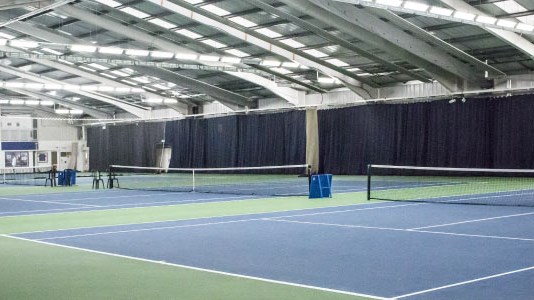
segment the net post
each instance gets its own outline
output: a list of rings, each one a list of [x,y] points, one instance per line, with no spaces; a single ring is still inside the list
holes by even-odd
[[[108,183],[109,189],[113,189],[113,183],[112,174],[113,172],[112,167],[110,164],[108,171]]]
[[[367,166],[367,200],[370,201],[371,199],[371,170],[372,166],[373,165],[369,164]]]
[[[194,193],[196,184],[195,179],[195,171],[193,168],[192,173],[193,180],[192,183],[192,190]]]

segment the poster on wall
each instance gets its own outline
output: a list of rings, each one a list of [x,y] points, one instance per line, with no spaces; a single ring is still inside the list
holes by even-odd
[[[29,165],[29,152],[25,151],[8,151],[10,152],[5,152],[5,166],[8,167],[28,167]]]
[[[47,163],[48,161],[48,153],[46,152],[38,152],[37,157],[38,164],[39,163]]]

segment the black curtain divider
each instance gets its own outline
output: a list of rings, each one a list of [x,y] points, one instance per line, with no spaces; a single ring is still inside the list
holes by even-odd
[[[305,164],[305,111],[293,111],[284,113],[239,115],[205,119],[189,119],[167,122],[166,133],[166,143],[172,146],[173,152],[171,160],[171,167],[234,167],[255,166],[301,164]]]
[[[470,99],[464,103],[460,101],[451,104],[446,101],[407,104],[371,105],[319,111],[319,119],[321,171],[336,174],[365,174],[367,163],[382,164],[451,167],[509,168],[534,168],[534,95],[484,99]]]
[[[140,166],[155,166],[156,154],[156,146],[164,137],[165,124],[161,122],[155,123],[144,123],[121,125],[107,125],[105,128],[101,127],[93,127],[87,128],[87,142],[90,149],[89,154],[90,170],[106,170],[112,164]]]

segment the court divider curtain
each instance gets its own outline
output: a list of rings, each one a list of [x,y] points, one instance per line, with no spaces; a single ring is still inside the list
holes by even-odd
[[[319,111],[321,171],[336,174],[365,174],[367,163],[382,164],[450,167],[515,168],[534,168],[534,95],[481,99],[469,99],[464,103],[460,101],[450,104],[446,101],[437,101],[424,103],[377,105],[369,105]]]
[[[306,160],[305,111],[292,111],[283,113],[238,115],[223,117],[203,119],[189,119],[167,122],[166,133],[166,143],[171,145],[172,149],[171,167],[232,167],[282,165],[295,164],[305,164]]]
[[[164,122],[156,123],[142,123],[122,125],[107,125],[105,129],[100,126],[87,128],[87,140],[89,149],[89,162],[91,170],[106,170],[112,164],[142,166],[155,166],[156,152],[156,146],[164,137]]]

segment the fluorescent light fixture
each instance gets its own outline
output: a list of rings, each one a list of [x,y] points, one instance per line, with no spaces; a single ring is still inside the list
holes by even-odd
[[[132,85],[136,85],[138,84],[134,82],[129,80],[123,79],[125,80],[121,80],[122,82]]]
[[[520,30],[527,31],[534,31],[534,26],[532,25],[527,24],[523,23],[519,23],[516,28]]]
[[[454,14],[454,17],[464,20],[466,20],[471,21],[475,19],[476,15],[469,13],[460,11],[456,11]]]
[[[97,91],[102,92],[112,92],[116,89],[114,87],[110,86],[98,86],[98,87]]]
[[[480,15],[478,17],[477,15],[476,21],[485,24],[495,24],[497,20],[496,18],[488,16],[484,16]]]
[[[62,63],[70,65],[74,65],[74,63],[66,60],[60,59],[57,60],[61,62],[62,62]]]
[[[143,88],[132,88],[131,91],[133,93],[143,93],[145,92]]]
[[[9,100],[4,99],[0,99],[0,104],[9,104]]]
[[[151,85],[153,86],[153,87],[164,90],[169,90],[170,88],[164,85],[160,84]]]
[[[176,53],[175,58],[175,59],[180,60],[196,60],[198,59],[198,55],[196,54],[186,54]]]
[[[401,0],[376,0],[376,3],[379,4],[390,6],[400,7],[403,1]]]
[[[0,33],[0,37],[2,37],[8,39],[8,40],[16,38],[17,37],[1,32]]]
[[[10,104],[15,105],[22,105],[26,102],[23,100],[15,99],[11,99],[13,100],[10,100]]]
[[[57,91],[50,91],[46,93],[50,95],[53,96],[57,96]]]
[[[114,74],[120,77],[124,77],[129,76],[129,74],[122,72],[118,70],[112,70],[114,71],[110,71],[110,73]]]
[[[208,4],[201,7],[201,8],[218,16],[222,16],[229,15],[230,13],[230,12],[216,6],[212,4]]]
[[[142,88],[153,92],[157,92],[157,90],[146,86],[145,86]]]
[[[100,47],[98,50],[99,53],[106,54],[112,54],[119,55],[123,53],[124,49],[113,47]]]
[[[161,98],[146,98],[148,99],[143,99],[142,102],[149,103],[162,103],[163,101],[163,99]]]
[[[515,28],[515,27],[517,24],[517,22],[506,20],[501,20],[503,19],[499,20],[498,20],[496,25],[508,28]]]
[[[441,7],[432,6],[429,11],[431,13],[443,16],[450,16],[452,15],[454,11],[453,10]]]
[[[178,29],[180,30],[175,30],[176,33],[183,35],[192,39],[198,39],[203,37],[203,36],[192,31],[185,29]]]
[[[203,61],[207,61],[212,62],[219,61],[220,57],[218,56],[202,55],[199,58],[199,60]]]
[[[75,52],[87,52],[92,53],[96,51],[97,49],[97,47],[88,45],[72,45],[70,49]]]
[[[97,71],[93,69],[82,65],[79,65],[81,66],[77,66],[81,69],[83,69],[91,72],[95,72]]]
[[[169,29],[177,27],[178,26],[174,24],[166,21],[162,19],[156,18],[149,20],[149,22],[164,28],[167,29]]]
[[[318,80],[319,84],[320,83],[332,84],[337,83],[338,80],[334,78],[328,77],[319,77]]]
[[[282,67],[289,68],[299,68],[299,63],[291,62],[284,62],[283,64],[282,62]]]
[[[243,26],[248,28],[249,27],[253,27],[259,25],[242,17],[236,16],[238,17],[235,17],[229,18],[229,20],[235,23]]]
[[[109,68],[105,66],[95,63],[91,63],[87,65],[97,69],[102,70],[108,70]]]
[[[78,97],[71,97],[70,100],[74,101],[78,101],[82,98]]]
[[[49,100],[44,100],[40,101],[40,104],[43,106],[53,106],[54,104],[54,102]]]
[[[127,87],[118,87],[114,90],[118,93],[127,93],[131,92],[131,88]]]
[[[202,2],[205,0],[184,0],[184,1],[189,3],[192,4],[197,4]]]
[[[26,89],[39,90],[43,89],[44,88],[44,84],[36,83],[26,83],[24,86]]]
[[[406,1],[403,6],[404,8],[413,10],[418,11],[424,12],[428,10],[429,6],[429,5],[422,3],[410,1]]]
[[[39,47],[39,42],[20,40],[10,40],[9,43],[9,45],[13,47],[24,48],[35,48]]]
[[[238,57],[243,58],[241,57],[246,57],[250,56],[250,54],[237,49],[228,49],[230,50],[225,50],[225,52]]]
[[[233,57],[222,57],[221,60],[221,62],[230,63],[239,63],[241,62],[241,58]]]
[[[270,38],[277,38],[282,37],[282,35],[278,33],[267,28],[259,28],[261,29],[256,29],[255,31]]]
[[[24,83],[20,82],[5,82],[4,86],[8,88],[24,88]]]
[[[99,86],[91,85],[83,85],[82,87],[81,85],[81,90],[84,91],[97,91],[98,87]]]
[[[69,114],[70,110],[68,109],[57,109],[56,108],[55,113],[60,114]]]
[[[201,40],[202,43],[206,44],[215,48],[222,48],[227,47],[227,45],[211,39]]]
[[[147,84],[151,82],[147,77],[141,76],[142,77],[138,77],[132,78],[132,80],[145,84]]]
[[[263,60],[260,64],[260,65],[273,67],[277,67],[281,66],[281,62],[280,61],[272,60]]]
[[[168,104],[175,104],[179,101],[176,99],[168,98],[164,98],[166,99],[163,99],[163,103]]]
[[[126,55],[137,56],[148,56],[150,52],[146,50],[131,49],[127,49],[125,52]]]
[[[44,87],[44,89],[49,90],[61,90],[63,89],[63,85],[59,84],[45,84]]]
[[[111,0],[94,0],[100,3],[114,8],[122,5],[121,3]]]
[[[83,110],[76,109],[72,109],[71,111],[70,109],[70,114],[76,115],[80,115],[83,114]]]
[[[156,58],[169,58],[169,59],[174,57],[174,53],[170,52],[156,51],[151,51],[150,56]]]
[[[63,55],[64,53],[51,49],[47,48],[43,48],[40,50],[56,55]]]
[[[293,73],[293,72],[284,68],[280,68],[276,67],[277,68],[271,68],[271,70],[281,74],[286,75],[292,73]]]
[[[100,75],[113,79],[115,79],[118,77],[105,73],[100,73]]]
[[[25,103],[27,105],[39,105],[40,103],[40,101],[36,100],[26,100]]]
[[[6,45],[8,40],[6,39],[0,39],[0,45]]]
[[[310,49],[302,51],[308,54],[318,58],[327,57],[328,55],[322,52],[315,49]]]
[[[305,47],[305,45],[293,39],[285,39],[280,41],[281,42],[293,48],[300,48]]]
[[[64,88],[65,90],[70,91],[76,91],[80,90],[81,87],[78,85],[65,85]]]
[[[127,7],[120,9],[120,10],[135,17],[143,19],[150,17],[150,15],[138,10],[131,7]]]
[[[345,67],[349,66],[349,64],[338,59],[334,59],[336,58],[332,59],[329,59],[325,61],[327,62],[334,65],[338,67]]]

